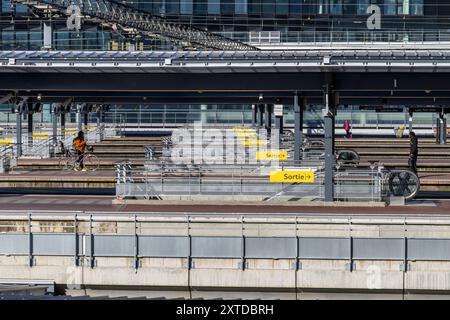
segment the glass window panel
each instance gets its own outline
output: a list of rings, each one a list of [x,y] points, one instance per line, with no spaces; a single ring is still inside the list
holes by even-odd
[[[396,15],[396,0],[384,0],[384,14],[387,15]]]
[[[357,14],[360,15],[366,15],[367,13],[367,9],[369,5],[369,0],[358,0],[357,5]]]
[[[411,11],[410,14],[413,15],[423,15],[423,9],[424,1],[422,0],[410,0],[411,4],[410,9],[411,7]]]
[[[238,14],[247,14],[247,0],[235,0],[235,13]]]
[[[192,0],[181,0],[180,3],[180,13],[183,14],[192,14],[193,12],[193,4]]]
[[[301,14],[302,10],[301,9],[301,0],[290,0],[289,3],[289,13],[292,15],[297,15]]]
[[[343,7],[342,0],[331,0],[330,3],[330,14],[337,15],[342,15],[343,11]]]
[[[280,15],[287,15],[289,12],[289,0],[276,0],[276,13]]]
[[[168,14],[179,14],[180,10],[180,1],[178,0],[166,0],[167,15]]]
[[[234,0],[221,0],[221,14],[227,15],[231,15],[234,14]]]

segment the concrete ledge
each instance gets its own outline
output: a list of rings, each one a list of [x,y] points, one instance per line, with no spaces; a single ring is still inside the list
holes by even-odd
[[[202,201],[198,200],[161,200],[129,199],[119,199],[117,198],[112,200],[112,203],[118,205],[184,205],[209,205],[213,204],[218,206],[236,206],[237,204],[241,205],[256,206],[269,206],[312,207],[385,207],[387,206],[385,202],[373,202],[369,201],[353,202],[335,202],[331,203],[322,201],[292,201],[276,202],[254,201],[240,201],[237,203],[238,200],[220,201],[215,200],[212,204],[211,199],[206,199]]]

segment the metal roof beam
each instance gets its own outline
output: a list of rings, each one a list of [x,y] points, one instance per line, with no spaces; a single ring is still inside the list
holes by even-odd
[[[79,7],[81,11],[81,15],[92,21],[99,20],[104,23],[114,24],[126,28],[132,28],[145,35],[158,35],[166,39],[177,42],[185,42],[192,46],[205,49],[222,50],[248,50],[253,51],[259,49],[250,45],[193,27],[188,27],[180,24],[172,23],[161,17],[152,15],[146,12],[113,0],[96,0],[96,5],[93,6],[91,0],[72,0],[71,2],[64,0],[12,0],[13,2],[26,5],[38,9],[43,5],[49,6],[53,9],[57,10],[59,14],[67,15],[67,7],[70,5],[75,5]]]

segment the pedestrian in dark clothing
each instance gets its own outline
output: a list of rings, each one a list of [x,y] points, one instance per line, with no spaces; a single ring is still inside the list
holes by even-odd
[[[410,151],[409,160],[408,164],[410,169],[415,173],[417,174],[417,166],[416,168],[418,153],[418,140],[414,132],[410,132],[409,134],[410,142]]]

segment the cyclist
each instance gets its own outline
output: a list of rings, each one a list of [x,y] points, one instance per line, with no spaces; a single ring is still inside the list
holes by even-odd
[[[86,146],[86,142],[84,139],[84,133],[83,131],[79,131],[77,137],[73,139],[73,145],[78,156],[78,158],[75,162],[79,164],[79,168],[83,171],[87,171],[84,167],[83,160],[85,154]],[[76,168],[75,166],[75,170],[79,170]]]

